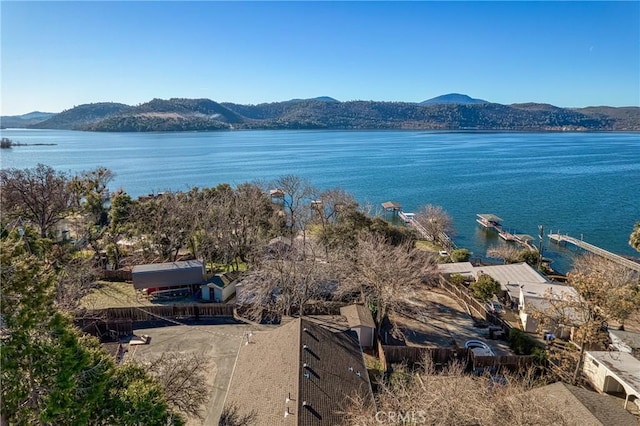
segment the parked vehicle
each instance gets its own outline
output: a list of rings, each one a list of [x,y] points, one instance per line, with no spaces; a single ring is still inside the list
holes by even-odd
[[[490,301],[486,303],[486,307],[489,312],[496,314],[503,314],[505,311],[503,306],[500,302],[496,301]]]
[[[477,356],[495,356],[495,354],[489,345],[479,340],[468,340],[465,344],[465,348],[469,349]]]

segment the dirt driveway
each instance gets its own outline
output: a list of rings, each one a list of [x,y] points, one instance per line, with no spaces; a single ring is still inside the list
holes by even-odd
[[[496,355],[513,355],[507,342],[499,340],[490,340],[488,328],[476,327],[472,318],[454,298],[441,289],[424,286],[406,299],[402,311],[398,314],[394,314],[391,318],[401,330],[408,346],[443,347],[463,347],[467,340],[475,339],[484,341],[491,347]]]

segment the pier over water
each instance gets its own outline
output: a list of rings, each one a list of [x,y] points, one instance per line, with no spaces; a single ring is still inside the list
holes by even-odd
[[[557,233],[548,234],[549,239],[558,243],[569,243],[584,250],[602,257],[640,273],[640,263],[635,262],[613,253],[578,239]]]

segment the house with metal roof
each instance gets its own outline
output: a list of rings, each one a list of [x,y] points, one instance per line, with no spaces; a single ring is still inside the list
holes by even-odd
[[[134,289],[142,289],[151,288],[160,289],[172,287],[184,287],[192,285],[200,284],[204,281],[205,271],[203,261],[193,260],[181,261],[161,263],[137,265],[132,268],[132,278]]]
[[[239,416],[252,416],[261,425],[332,425],[343,424],[345,420],[343,412],[349,407],[351,397],[361,398],[373,408],[374,400],[360,345],[354,332],[332,330],[305,319],[296,319],[275,329],[246,334],[237,357],[224,405],[227,410],[234,409]]]
[[[539,321],[534,314],[549,309],[554,299],[559,300],[576,301],[580,297],[573,287],[550,281],[526,263],[482,266],[474,266],[468,262],[442,264],[438,265],[439,272],[445,277],[449,276],[455,273],[476,279],[483,274],[489,275],[500,284],[504,297],[511,302],[513,307],[517,306],[519,316],[525,332],[537,332],[539,327]],[[568,338],[571,332],[571,324],[556,324],[549,332],[553,332],[557,337]],[[579,323],[579,318],[575,318],[576,313],[565,309],[572,320],[572,324]]]

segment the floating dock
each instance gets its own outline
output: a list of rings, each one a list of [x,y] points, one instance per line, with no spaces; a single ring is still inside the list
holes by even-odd
[[[580,239],[580,240],[569,236],[558,233],[552,233],[547,235],[549,239],[558,243],[568,243],[587,251],[607,259],[637,272],[640,272],[640,263],[638,263],[588,243]]]

